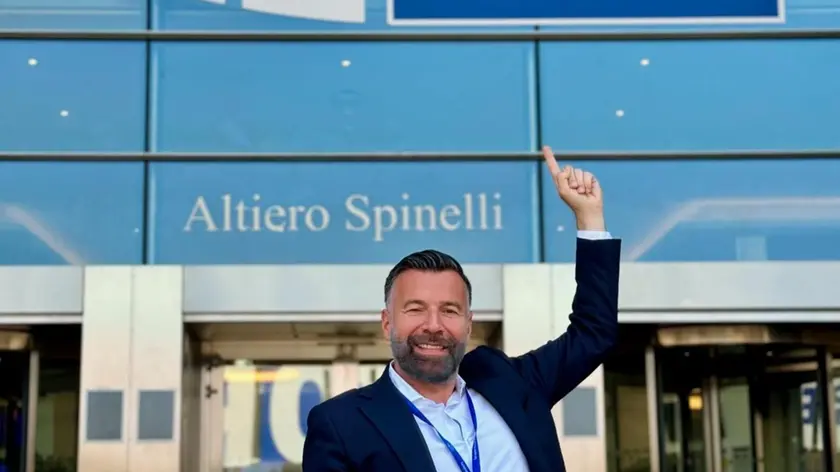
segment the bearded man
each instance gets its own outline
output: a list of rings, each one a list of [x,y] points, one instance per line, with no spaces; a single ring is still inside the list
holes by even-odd
[[[311,409],[303,457],[303,472],[565,472],[551,408],[601,365],[617,338],[618,293],[620,242],[605,231],[601,185],[592,174],[569,166],[560,167],[549,147],[543,153],[559,195],[575,215],[578,229],[576,271],[577,286],[568,331],[558,338],[522,356],[510,358],[498,349],[483,347],[465,353],[472,326],[472,287],[460,264],[449,255],[431,249],[406,256],[391,270],[384,284],[384,303],[381,319],[383,333],[391,342],[393,360],[380,379],[370,386],[346,392]]]

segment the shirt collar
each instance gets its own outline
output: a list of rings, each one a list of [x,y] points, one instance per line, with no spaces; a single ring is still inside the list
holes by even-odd
[[[399,375],[395,370],[392,363],[389,364],[389,377],[392,383],[402,395],[406,397],[410,402],[415,403],[425,399],[422,395],[418,392]],[[456,392],[458,398],[462,398],[465,392],[466,384],[459,374],[456,378]]]

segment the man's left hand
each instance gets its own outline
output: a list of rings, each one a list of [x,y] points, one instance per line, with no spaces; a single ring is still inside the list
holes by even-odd
[[[561,168],[549,146],[543,146],[543,156],[550,172],[559,196],[573,212],[576,218],[578,230],[589,231],[606,231],[603,209],[603,196],[600,184],[592,173],[567,165]]]

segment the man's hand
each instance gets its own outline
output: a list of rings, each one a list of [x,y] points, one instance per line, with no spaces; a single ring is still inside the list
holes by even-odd
[[[599,183],[591,173],[567,165],[561,169],[550,147],[543,146],[543,155],[559,195],[576,216],[577,230],[592,231],[605,231],[602,191]]]

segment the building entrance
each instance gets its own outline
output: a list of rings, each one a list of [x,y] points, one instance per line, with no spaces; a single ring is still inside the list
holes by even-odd
[[[382,335],[380,323],[220,323],[189,326],[188,330],[199,342],[202,362],[200,383],[198,389],[201,414],[201,458],[199,470],[206,472],[263,471],[300,472],[309,411],[320,402],[349,390],[373,383],[383,374],[391,357],[390,349]],[[477,321],[473,326],[471,347],[489,343],[501,326]]]
[[[656,349],[659,398],[658,404],[660,461],[662,472],[832,472],[832,423],[826,413],[834,409],[826,400],[826,358],[822,349],[800,345],[772,344],[740,344],[732,345],[661,347]]]

